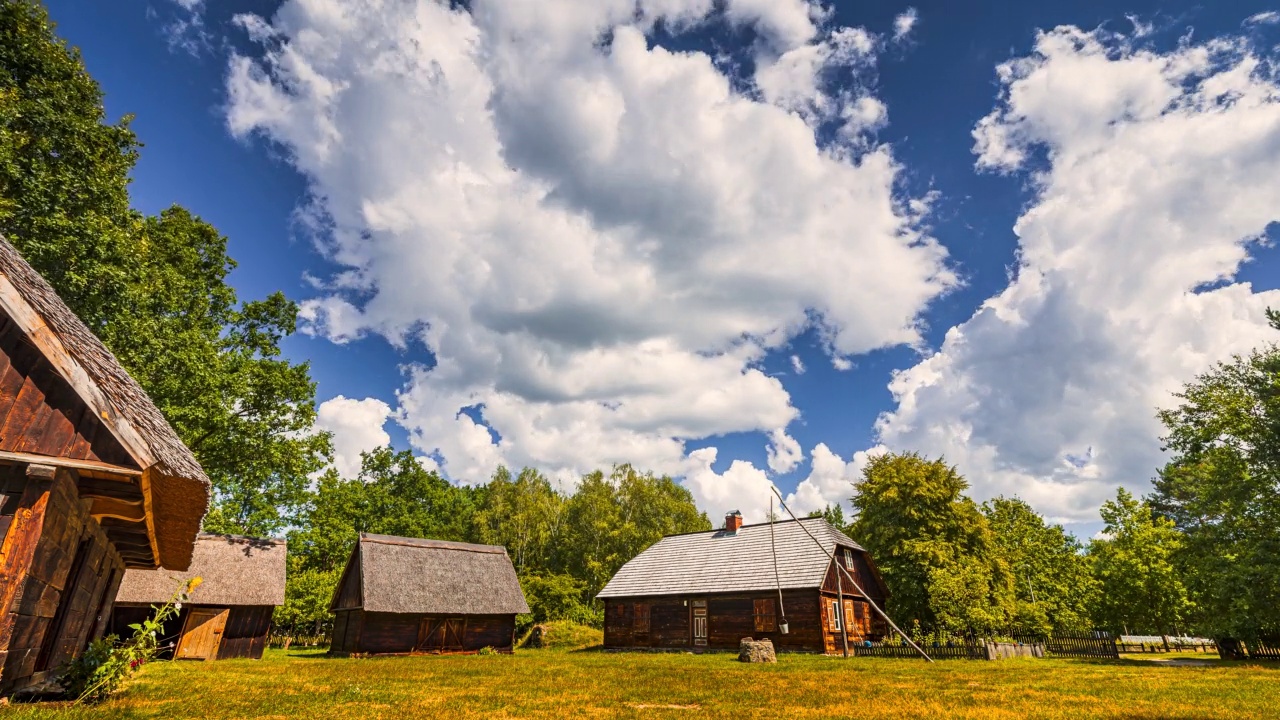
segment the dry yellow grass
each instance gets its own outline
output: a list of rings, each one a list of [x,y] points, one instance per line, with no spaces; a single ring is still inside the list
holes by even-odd
[[[210,719],[467,717],[508,718],[598,717],[603,718],[907,718],[936,717],[981,719],[1026,718],[1274,718],[1280,715],[1280,667],[1241,663],[1181,666],[1132,660],[1097,662],[1064,660],[950,661],[927,665],[920,661],[870,658],[844,659],[784,654],[777,665],[746,665],[727,654],[701,655],[547,651],[519,651],[513,656],[480,656],[330,659],[314,651],[269,652],[265,660],[208,663],[157,663],[148,667],[120,696],[96,708],[74,708],[52,703],[4,708],[0,718],[206,718]]]

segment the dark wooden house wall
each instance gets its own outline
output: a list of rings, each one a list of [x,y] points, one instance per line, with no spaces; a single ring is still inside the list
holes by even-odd
[[[264,653],[272,623],[274,606],[229,606],[228,620],[221,639],[216,659],[220,660],[238,658],[260,659]],[[134,633],[128,625],[139,623],[151,616],[154,612],[150,605],[120,604],[115,607],[110,619],[109,632],[123,638]],[[157,656],[164,659],[172,658],[173,651],[179,639],[189,611],[194,608],[220,608],[228,606],[196,605],[187,604],[183,607],[178,615],[165,623],[160,634],[161,651]]]
[[[610,598],[605,600],[604,646],[619,648],[692,648],[691,600],[707,601],[708,649],[737,649],[742,638],[770,639],[779,650],[822,652],[824,648],[819,591],[815,589],[783,590],[781,613],[778,609],[777,591],[707,595]],[[771,632],[759,630],[756,620],[756,601],[766,601],[774,612]],[[637,632],[637,604],[647,607],[649,620],[647,633]],[[785,636],[777,627],[785,615],[789,631]]]
[[[43,680],[47,672],[77,653],[103,631],[125,565],[99,525],[88,515],[87,502],[80,499],[72,472],[59,469],[50,476],[30,473],[14,508],[0,551],[0,695]]]
[[[403,654],[431,651],[419,643],[423,621],[442,620],[450,617],[461,622],[463,628],[461,652],[474,652],[486,647],[502,652],[510,652],[514,643],[515,614],[495,615],[466,615],[450,616],[430,614],[406,614],[367,612],[362,609],[340,609],[335,611],[335,622],[331,650],[334,654]]]
[[[8,316],[0,310],[0,450],[31,453],[64,458],[101,461],[122,466],[137,468],[136,464],[101,422],[57,371]]]

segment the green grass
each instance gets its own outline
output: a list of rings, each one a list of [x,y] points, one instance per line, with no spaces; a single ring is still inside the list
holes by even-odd
[[[1275,717],[1280,708],[1280,666],[1238,663],[1188,667],[1135,660],[1095,662],[1065,660],[947,661],[929,665],[917,660],[782,655],[776,665],[742,665],[732,654],[660,654],[528,650],[509,656],[467,656],[330,659],[315,651],[269,652],[265,659],[193,663],[160,662],[148,666],[119,696],[95,708],[69,708],[65,704],[15,705],[0,709],[0,718],[279,718],[534,717],[753,718],[757,717],[834,718],[1252,718]]]

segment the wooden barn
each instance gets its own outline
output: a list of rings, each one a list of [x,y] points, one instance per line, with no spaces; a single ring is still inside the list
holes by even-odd
[[[516,614],[530,612],[512,564],[504,547],[368,534],[361,534],[330,605],[335,616],[331,654],[386,654],[471,653],[486,647],[503,652],[512,652]]]
[[[0,237],[0,538],[0,695],[43,682],[50,671],[79,652],[104,630],[125,567],[185,569],[191,561],[194,540],[209,500],[209,482],[200,466],[149,398],[116,359],[6,240]]]
[[[199,575],[203,581],[176,617],[165,624],[160,641],[164,657],[188,660],[207,660],[237,658],[260,659],[265,649],[275,607],[284,604],[286,572],[286,545],[284,540],[251,538],[225,535],[201,534],[196,541],[193,559],[187,571],[180,573],[159,569],[131,569],[126,572],[115,599],[110,631],[123,637],[130,633],[128,625],[140,622],[152,613],[151,606],[162,604],[171,598],[178,583]]]
[[[604,646],[616,648],[738,649],[741,638],[770,639],[778,650],[835,653],[864,640],[879,640],[889,631],[885,622],[873,613],[867,599],[882,607],[888,592],[870,557],[863,548],[821,518],[783,521],[771,524],[743,525],[740,513],[730,512],[721,530],[667,536],[624,565],[597,596],[605,605]],[[826,552],[832,553],[867,595],[862,595],[833,565]],[[805,533],[806,529],[821,543],[821,547]],[[786,633],[780,632],[784,617],[788,627]]]

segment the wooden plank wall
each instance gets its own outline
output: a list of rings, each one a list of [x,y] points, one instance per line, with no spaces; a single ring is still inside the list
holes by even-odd
[[[86,502],[79,499],[73,473],[61,468],[50,478],[30,477],[0,552],[0,695],[42,680],[46,672],[80,651],[104,626],[124,565],[99,525],[88,515]],[[79,549],[80,560],[76,577],[69,577]]]
[[[712,649],[738,649],[741,638],[771,639],[776,648],[783,650],[820,652],[824,649],[817,590],[784,590],[782,608],[789,626],[789,633],[784,635],[776,629],[772,632],[760,632],[755,629],[754,605],[756,600],[772,600],[776,611],[777,591],[700,596],[669,596],[605,599],[604,646],[620,648],[631,647],[670,648],[691,647],[690,610],[685,601],[695,599],[706,599],[708,611],[708,647]],[[650,619],[648,637],[634,633],[635,607],[637,603],[648,604]],[[776,618],[775,625],[783,619],[780,613]]]
[[[136,464],[110,432],[9,317],[0,311],[0,450],[29,453],[83,460],[95,460],[136,468]]]
[[[334,605],[335,609],[340,608],[357,608],[361,606],[361,573],[359,549],[358,545],[343,574],[338,594]]]
[[[359,610],[339,610],[335,615],[335,629],[330,651],[335,653],[399,654],[416,652],[421,624],[424,619],[446,617],[441,615],[376,613]],[[463,652],[473,652],[488,646],[502,652],[512,651],[516,617],[512,614],[500,615],[476,615],[458,616],[466,619],[463,640]]]
[[[237,658],[261,659],[265,648],[274,610],[274,606],[233,606],[230,611],[217,656],[218,660]]]

